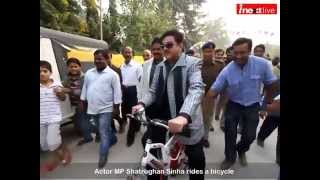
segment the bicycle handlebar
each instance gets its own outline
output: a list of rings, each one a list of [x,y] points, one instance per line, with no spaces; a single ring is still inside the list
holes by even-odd
[[[160,126],[168,130],[169,129],[168,124],[168,122],[163,120],[157,119],[152,119],[148,121],[147,120],[143,120],[142,115],[143,114],[137,113],[133,114],[135,115],[129,114],[126,115],[126,116],[133,119],[137,120],[144,124],[148,125],[149,124],[156,126]]]
[[[146,125],[150,124],[156,126],[162,127],[168,130],[169,130],[168,122],[163,120],[157,119],[152,119],[148,120],[143,118],[144,108],[141,108],[139,111],[133,114],[127,114],[126,116],[133,119],[137,120]],[[181,133],[178,133],[182,135],[183,135],[187,137],[190,137],[191,133],[191,131],[188,125],[187,125],[185,126],[184,126]]]

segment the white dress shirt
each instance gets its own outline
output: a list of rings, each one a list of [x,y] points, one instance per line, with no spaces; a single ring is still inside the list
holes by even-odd
[[[87,114],[99,114],[113,111],[113,104],[120,104],[122,101],[122,95],[121,90],[120,79],[117,73],[108,66],[101,72],[98,72],[96,68],[93,68],[87,71],[85,75],[84,82],[80,99],[88,101],[88,107]]]
[[[143,73],[139,84],[138,89],[140,89],[138,96],[138,102],[140,101],[144,93],[149,90],[150,81],[151,71],[152,67],[154,63],[154,58],[152,58],[147,61],[144,62],[142,66],[143,69]],[[165,58],[162,59],[165,60]],[[157,65],[156,63],[155,66]],[[154,75],[154,72],[153,73]]]
[[[140,90],[138,96],[138,101],[140,101],[143,95],[143,92],[149,89],[149,81],[150,73],[153,61],[153,58],[151,58],[151,59],[143,63],[142,67],[143,69],[143,73],[138,87]]]
[[[132,60],[129,60],[131,61],[127,64],[122,64],[120,68],[121,69],[122,79],[122,84],[125,86],[138,86],[139,83],[143,73],[143,70],[141,65],[137,63]]]

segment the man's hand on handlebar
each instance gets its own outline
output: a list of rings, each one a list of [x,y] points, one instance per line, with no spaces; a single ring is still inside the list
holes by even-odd
[[[134,114],[140,110],[140,109],[144,108],[143,105],[139,104],[132,107],[132,114]]]
[[[172,119],[168,121],[169,131],[172,133],[178,133],[182,132],[184,126],[188,124],[188,120],[184,117],[180,116],[177,117]]]

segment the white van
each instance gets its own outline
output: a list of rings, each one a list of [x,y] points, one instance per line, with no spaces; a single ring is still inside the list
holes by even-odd
[[[62,32],[40,27],[40,60],[45,60],[49,62],[52,67],[52,79],[63,82],[62,81],[66,80],[67,74],[66,60],[69,58],[68,54],[71,50],[88,51],[93,52],[99,48],[108,48],[108,44],[106,42],[81,36]],[[71,122],[71,117],[74,115],[75,111],[72,107],[70,103],[69,97],[67,97],[66,100],[61,103],[61,107],[63,115],[63,119],[62,124],[67,124],[65,123]],[[92,62],[84,65],[82,70],[85,72],[90,68],[94,66]]]

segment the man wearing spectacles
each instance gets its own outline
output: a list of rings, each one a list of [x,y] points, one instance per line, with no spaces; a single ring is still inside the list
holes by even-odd
[[[201,140],[204,134],[203,118],[202,116],[201,101],[204,94],[204,83],[202,82],[201,71],[202,61],[199,59],[194,57],[188,56],[182,51],[183,47],[183,34],[176,30],[172,30],[164,33],[161,38],[163,44],[165,60],[156,67],[155,74],[151,86],[137,105],[132,108],[132,112],[136,112],[141,108],[149,106],[154,103],[158,110],[157,118],[168,121],[169,129],[170,133],[177,133],[177,137],[181,143],[185,144],[186,146],[185,152],[188,157],[189,168],[192,169],[199,170],[199,174],[189,174],[189,180],[200,180],[204,179],[205,161],[205,157],[203,149],[203,145]],[[189,137],[179,134],[182,130],[184,126],[189,126],[191,132]],[[164,134],[160,134],[157,136],[165,136],[165,132]]]

